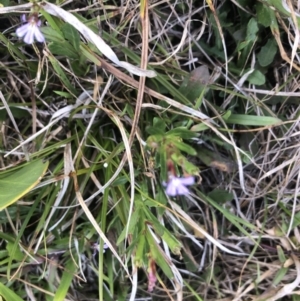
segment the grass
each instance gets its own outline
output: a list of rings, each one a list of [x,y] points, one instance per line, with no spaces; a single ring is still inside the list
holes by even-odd
[[[15,35],[21,10],[30,11],[31,3],[21,7],[6,8],[19,4],[4,2],[0,12],[0,86],[0,263],[0,297],[4,300],[73,300],[221,300],[299,300],[300,264],[298,257],[300,236],[298,227],[300,223],[298,195],[299,189],[299,95],[298,17],[297,2],[287,1],[288,9],[277,0],[259,1],[167,1],[108,1],[102,2],[67,2],[54,8],[49,4],[39,3],[33,9],[39,13],[46,42],[27,45]],[[196,181],[186,196],[169,197],[165,192],[169,174],[173,172],[181,176],[193,175]],[[149,77],[131,74],[141,71],[132,66],[150,70]]]

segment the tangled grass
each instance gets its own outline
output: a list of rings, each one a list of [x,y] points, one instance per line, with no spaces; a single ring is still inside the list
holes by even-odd
[[[10,3],[3,1],[0,10],[0,67],[0,199],[1,243],[0,294],[4,300],[106,300],[229,300],[299,300],[300,264],[298,256],[300,214],[298,198],[299,184],[299,55],[298,2],[270,0],[266,1],[237,0],[233,1],[116,1],[108,0],[104,2],[68,1],[57,6],[58,13],[53,13],[46,2],[28,3]],[[44,22],[40,29],[47,42],[27,45],[14,33],[20,27],[19,12],[30,14],[30,9]],[[93,33],[102,38],[115,54],[118,60],[156,73],[155,77],[138,76],[107,56],[93,38]],[[172,177],[194,177],[195,184],[188,187],[190,194],[170,196],[165,191]]]

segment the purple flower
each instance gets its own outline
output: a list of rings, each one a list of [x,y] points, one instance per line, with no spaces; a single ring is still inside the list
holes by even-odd
[[[23,38],[24,42],[27,44],[32,44],[35,38],[38,42],[43,42],[46,40],[45,39],[39,28],[41,26],[41,22],[38,18],[36,14],[32,15],[26,21],[26,16],[22,15],[21,19],[23,23],[27,22],[16,30],[16,34],[19,38]]]
[[[169,182],[167,183],[166,194],[173,197],[180,195],[185,195],[189,194],[189,189],[185,186],[189,186],[194,184],[195,182],[195,178],[192,176],[185,177],[181,178],[173,176],[172,175],[169,179]]]
[[[95,256],[100,250],[100,244],[98,243],[94,243],[92,246],[93,251],[94,249],[93,256]],[[107,249],[109,248],[107,244],[105,243],[104,242],[103,249],[103,253],[105,253],[106,249]]]

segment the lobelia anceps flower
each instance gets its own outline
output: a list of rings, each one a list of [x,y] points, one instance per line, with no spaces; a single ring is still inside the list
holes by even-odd
[[[23,41],[27,44],[32,44],[36,39],[38,42],[42,42],[46,41],[44,36],[41,32],[39,28],[41,26],[41,22],[38,18],[37,14],[32,14],[26,21],[26,17],[24,13],[21,17],[21,21],[27,24],[24,24],[16,30],[16,34],[19,38],[23,38]]]
[[[185,186],[189,186],[194,184],[195,183],[195,179],[193,176],[189,176],[180,178],[172,175],[172,176],[169,177],[169,182],[167,183],[166,192],[167,195],[170,196],[174,197],[180,195],[185,195],[189,194],[189,189]]]
[[[98,243],[94,243],[92,246],[93,251],[94,249],[93,256],[96,256],[97,252],[101,251],[100,250],[100,244]],[[103,249],[103,253],[105,253],[106,249],[107,249],[109,248],[107,244],[105,243],[104,242]]]

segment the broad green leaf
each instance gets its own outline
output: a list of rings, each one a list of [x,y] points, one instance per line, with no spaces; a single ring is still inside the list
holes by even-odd
[[[20,248],[19,248],[15,250],[13,250],[15,245],[15,243],[8,242],[6,248],[11,258],[11,260],[15,260],[20,262],[22,261],[24,257],[24,253],[21,252]]]
[[[264,2],[268,3],[270,5],[274,6],[276,9],[278,11],[286,16],[291,17],[292,17],[291,11],[290,10],[286,1],[285,2],[281,0],[264,0]],[[298,25],[299,27],[300,23],[300,16],[298,12],[294,11],[295,15]],[[285,6],[283,6],[283,4],[284,2]]]
[[[272,18],[271,20],[270,8],[263,4],[259,2],[256,5],[257,19],[259,24],[263,25],[265,27],[269,27],[271,24]]]
[[[18,200],[27,193],[34,187],[38,184],[41,178],[46,171],[48,166],[48,162],[44,163],[40,159],[29,163],[21,167],[10,172],[0,172],[0,210],[2,210],[8,206],[12,204]]]
[[[272,63],[277,52],[277,46],[276,42],[274,38],[270,39],[268,39],[267,43],[263,46],[257,56],[259,64],[263,67],[270,65]]]
[[[8,6],[9,6],[10,1],[8,0],[1,0],[0,2],[0,6],[5,6],[3,7]]]
[[[79,51],[80,47],[80,36],[78,32],[73,26],[68,23],[65,23],[62,28],[62,32],[63,32],[65,38],[72,43],[73,46],[76,51]]]
[[[48,45],[48,47],[52,54],[59,55],[67,57],[73,59],[78,59],[79,55],[73,47],[68,41],[62,41],[58,42],[53,42]]]
[[[41,30],[42,32],[45,36],[47,41],[53,42],[57,42],[59,43],[65,40],[61,33],[57,31],[50,27],[42,27]]]
[[[44,10],[40,10],[40,13],[44,16],[47,21],[49,25],[49,26],[41,28],[43,29],[48,28],[52,28],[53,30],[54,31],[62,37],[63,40],[63,35],[61,31],[62,23],[62,21],[60,19],[53,17],[45,11]]]
[[[210,82],[210,76],[211,78],[207,65],[203,65],[193,70],[184,80],[182,84],[179,89],[180,93],[184,94],[190,101],[193,101],[199,97],[204,95],[207,89],[207,86]]]
[[[258,27],[257,22],[255,18],[251,18],[247,26],[247,35],[246,40],[254,41],[256,38],[258,31]]]
[[[166,124],[164,120],[159,118],[156,118],[156,116],[153,120],[153,126],[156,128],[158,128],[162,130],[163,131],[165,130],[166,126]]]
[[[215,189],[209,193],[208,192],[208,196],[216,202],[220,204],[224,204],[224,203],[232,201],[234,199],[234,195],[231,193],[223,189]]]
[[[165,131],[158,127],[156,127],[150,126],[146,128],[147,133],[153,136],[164,136],[165,132]]]
[[[273,125],[277,124],[281,122],[281,120],[275,117],[265,116],[248,115],[240,114],[232,114],[226,121],[226,123],[231,124],[236,124],[252,126],[266,126]]]
[[[249,82],[250,83],[254,85],[264,85],[266,80],[264,75],[258,70],[254,70],[253,73],[251,73],[247,79]]]
[[[0,282],[0,296],[2,296],[5,300],[10,301],[23,301],[23,299],[19,297],[16,293],[6,286],[4,285]]]

